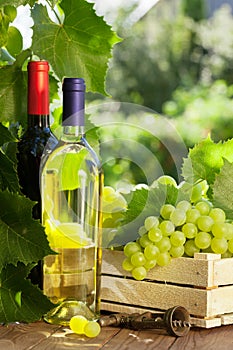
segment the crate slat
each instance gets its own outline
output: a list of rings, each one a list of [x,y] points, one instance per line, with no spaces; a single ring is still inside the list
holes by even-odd
[[[218,285],[220,281],[222,284],[222,279],[219,273],[220,267],[217,271],[215,278],[213,273],[209,273],[217,264],[220,260],[220,255],[214,254],[210,254],[211,259],[199,259],[200,255],[199,254],[194,258],[182,258],[172,259],[171,263],[167,266],[163,267],[157,266],[154,269],[150,270],[147,277],[152,280],[161,281],[166,281],[173,282],[179,284],[184,284],[200,286],[205,287],[212,287]],[[103,273],[115,276],[131,276],[130,274],[122,269],[121,265],[124,258],[122,251],[112,251],[107,249],[103,251],[103,262],[102,269]],[[231,284],[229,279],[229,283],[225,284]],[[231,259],[233,265],[233,259]],[[215,261],[213,258],[214,255]]]

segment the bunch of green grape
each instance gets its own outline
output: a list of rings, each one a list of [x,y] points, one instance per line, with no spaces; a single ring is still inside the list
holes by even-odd
[[[123,214],[127,207],[127,202],[121,193],[117,191],[111,186],[106,186],[103,188],[102,201],[102,205],[103,227],[103,243],[102,243],[104,247],[108,247],[114,237],[117,233],[116,229],[120,224],[123,218]]]
[[[124,247],[125,258],[122,264],[123,269],[131,272],[132,276],[137,280],[145,279],[148,271],[156,265],[165,266],[169,264],[172,258],[180,257],[184,256],[189,257],[193,257],[196,252],[204,252],[220,254],[223,257],[231,257],[233,254],[233,224],[226,221],[225,212],[219,208],[214,208],[212,204],[206,199],[201,199],[194,204],[185,200],[180,201],[176,205],[166,204],[162,205],[159,217],[155,216],[150,216],[145,219],[144,224],[138,231],[139,236],[136,241],[127,243]]]

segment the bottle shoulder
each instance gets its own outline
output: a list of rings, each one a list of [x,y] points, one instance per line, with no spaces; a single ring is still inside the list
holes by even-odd
[[[70,158],[74,162],[80,162],[81,160],[85,161],[90,162],[94,165],[99,169],[101,168],[101,164],[99,159],[97,155],[85,139],[81,138],[78,142],[66,142],[63,140],[59,140],[56,145],[52,151],[48,153],[49,152],[43,154],[43,167],[46,163],[46,166],[54,166],[54,164],[62,166],[64,158]]]
[[[40,129],[31,128],[26,130],[26,131],[22,136],[18,143],[18,149],[19,153],[29,153],[32,155],[37,156],[41,156],[46,146],[52,149],[55,147],[58,141],[54,134],[53,134],[49,128]]]

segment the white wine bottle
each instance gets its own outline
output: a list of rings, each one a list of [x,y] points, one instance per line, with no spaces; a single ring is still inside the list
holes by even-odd
[[[89,145],[85,137],[84,128],[85,81],[80,78],[65,78],[63,82],[63,130],[61,138],[56,147],[49,155],[45,153],[42,160],[41,176],[42,220],[51,248],[58,254],[45,257],[43,267],[43,283],[44,293],[57,306],[43,317],[49,323],[68,325],[71,317],[77,314],[81,314],[89,319],[98,319],[100,311],[101,247],[101,197],[103,182],[103,175],[101,165],[96,154]]]

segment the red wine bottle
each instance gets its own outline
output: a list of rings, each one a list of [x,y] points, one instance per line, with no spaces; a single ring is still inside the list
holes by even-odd
[[[53,149],[57,143],[57,139],[52,133],[50,128],[49,115],[49,64],[45,61],[30,61],[28,64],[28,107],[27,129],[18,143],[18,165],[17,170],[22,193],[32,200],[37,202],[33,208],[33,212],[32,214],[34,219],[41,219],[41,201],[39,181],[39,173],[41,157],[43,153],[45,146]],[[33,268],[29,276],[33,284],[37,284],[42,290],[42,283],[43,279],[41,262],[39,262],[37,266]]]

